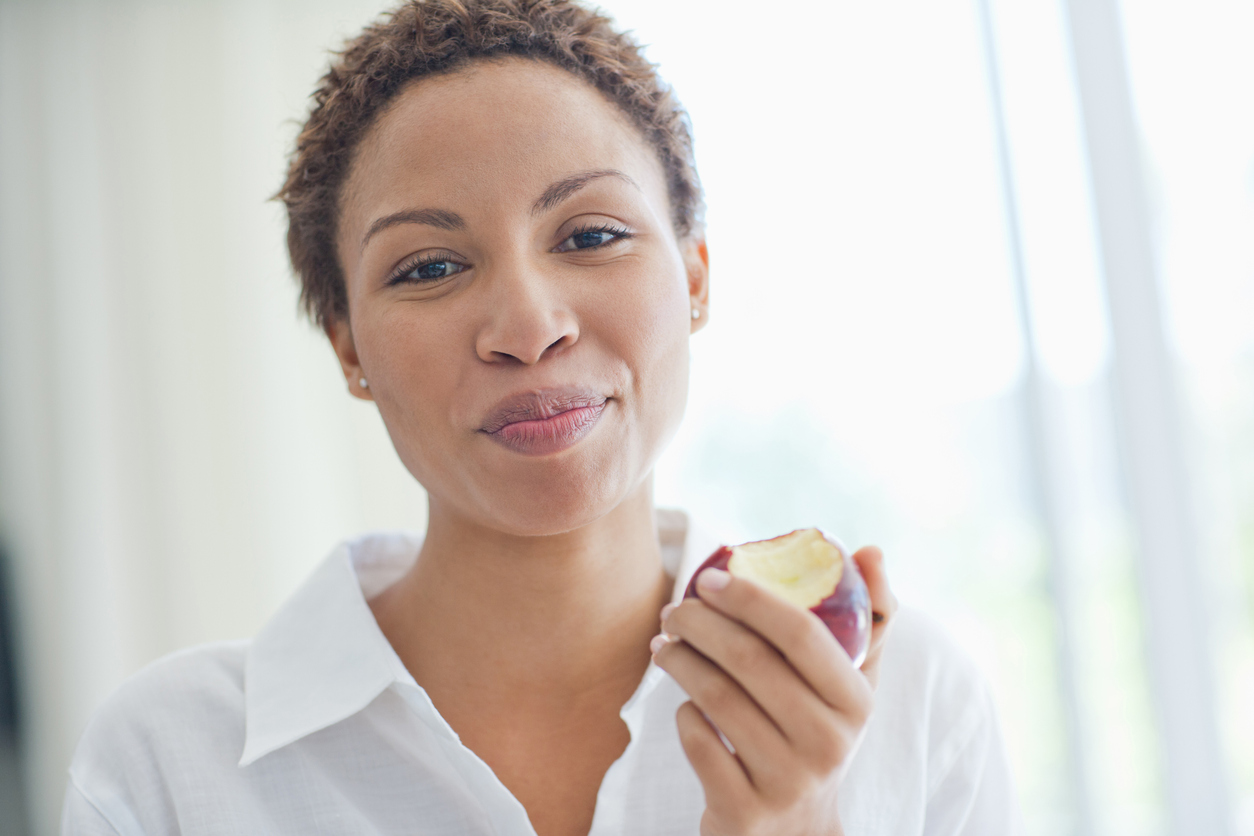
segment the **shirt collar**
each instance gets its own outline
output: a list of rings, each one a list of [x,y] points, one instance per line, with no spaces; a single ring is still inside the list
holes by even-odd
[[[250,645],[245,664],[245,745],[240,765],[246,766],[264,755],[359,712],[395,681],[413,681],[379,628],[368,605],[363,585],[381,589],[401,574],[418,553],[422,540],[411,535],[375,534],[339,545],[263,628]]]
[[[675,579],[672,597],[673,602],[680,601],[692,576],[703,561],[722,545],[721,541],[683,511],[672,509],[657,509],[655,513],[659,538],[662,546],[663,562],[666,572]]]
[[[421,538],[411,534],[371,534],[338,546],[269,621],[251,643],[245,663],[245,744],[239,766],[247,766],[261,757],[361,711],[394,682],[417,686],[378,626],[366,600],[403,575],[421,549]],[[692,524],[682,511],[658,510],[657,521],[665,569],[675,580],[673,599],[678,601],[699,563],[718,546],[718,541]],[[661,673],[651,670],[624,712],[643,701]]]

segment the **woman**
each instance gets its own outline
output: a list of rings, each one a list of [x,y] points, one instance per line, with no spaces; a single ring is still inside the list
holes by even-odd
[[[650,473],[685,409],[689,337],[707,321],[709,274],[687,118],[635,47],[599,16],[563,0],[419,0],[363,32],[324,77],[280,195],[290,211],[289,247],[308,309],[330,338],[353,396],[375,401],[402,461],[431,497],[426,539],[373,535],[339,547],[253,641],[195,648],[160,661],[130,680],[97,714],[75,756],[64,816],[65,833],[202,833],[801,834],[868,833],[1005,834],[1015,827],[1011,789],[986,690],[968,663],[915,616],[897,613],[877,549],[856,552],[877,616],[870,655],[859,671],[818,620],[744,581],[711,569],[699,577],[700,600],[676,601],[696,563],[714,547],[681,514],[653,509]]]

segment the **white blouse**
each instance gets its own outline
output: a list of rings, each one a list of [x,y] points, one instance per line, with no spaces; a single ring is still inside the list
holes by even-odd
[[[366,601],[398,579],[419,552],[420,539],[401,534],[373,534],[338,547],[252,641],[220,642],[173,653],[131,677],[95,712],[72,761],[63,815],[62,834],[294,834],[395,834],[535,836],[525,810],[482,760],[465,747],[397,657],[373,618]],[[1003,836],[1020,832],[1014,791],[988,690],[970,660],[921,615],[902,609],[896,618],[884,651],[875,709],[840,789],[839,812],[849,836]],[[680,748],[674,717],[686,695],[666,673],[652,665],[621,713],[631,741],[602,779],[590,836],[695,836],[704,806],[702,787]],[[695,567],[718,545],[676,511],[658,513],[664,557],[678,599]]]

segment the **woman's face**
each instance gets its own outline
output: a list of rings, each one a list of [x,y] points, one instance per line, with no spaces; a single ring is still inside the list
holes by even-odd
[[[433,511],[508,533],[534,535],[564,532],[600,518],[641,487],[682,416],[687,388],[689,334],[704,321],[707,271],[703,242],[676,241],[665,179],[659,160],[625,116],[584,81],[542,62],[514,58],[479,62],[452,75],[418,80],[398,96],[362,141],[343,194],[337,245],[348,293],[350,317],[327,328],[353,393],[374,399],[402,461],[429,492]]]

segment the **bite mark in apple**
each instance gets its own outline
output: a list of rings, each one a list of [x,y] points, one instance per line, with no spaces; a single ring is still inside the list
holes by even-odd
[[[702,563],[688,585],[684,598],[697,597],[696,577],[707,568],[718,568],[755,583],[801,608],[809,610],[820,618],[858,667],[865,660],[871,637],[871,613],[869,593],[860,572],[844,547],[837,539],[816,527],[795,531],[772,539],[728,547],[723,545]]]

